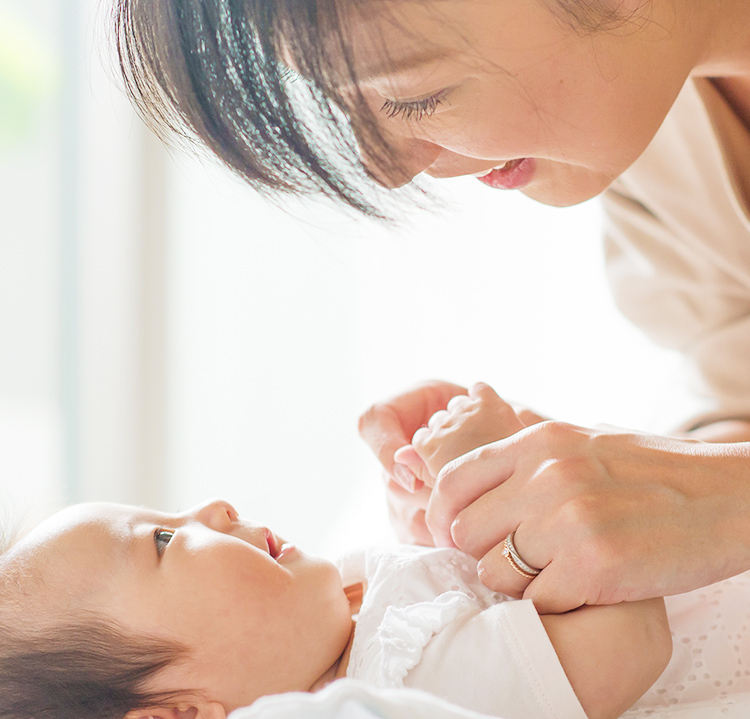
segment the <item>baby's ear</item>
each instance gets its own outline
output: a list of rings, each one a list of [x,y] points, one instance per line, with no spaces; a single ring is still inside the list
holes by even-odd
[[[171,707],[154,707],[127,712],[124,719],[226,719],[227,713],[224,707],[221,703],[213,701],[197,700]]]

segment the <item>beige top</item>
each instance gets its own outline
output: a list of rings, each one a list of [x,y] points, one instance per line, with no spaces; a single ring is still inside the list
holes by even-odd
[[[750,132],[709,79],[689,79],[656,136],[641,158],[604,194],[609,220],[606,241],[607,270],[616,301],[623,313],[659,344],[682,351],[689,360],[694,388],[707,400],[706,413],[689,424],[696,427],[719,418],[750,417],[750,138]]]

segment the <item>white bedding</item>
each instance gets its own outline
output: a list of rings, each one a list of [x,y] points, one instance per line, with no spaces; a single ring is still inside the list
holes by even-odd
[[[230,715],[230,719],[487,719],[486,715],[481,715],[455,706],[419,690],[409,689],[379,689],[355,680],[341,679],[317,693],[293,693],[264,697],[251,706],[237,710]],[[732,719],[750,719],[750,691],[733,694],[727,694],[712,702],[701,702],[676,705],[668,709],[645,709],[639,712],[627,714],[628,719]]]

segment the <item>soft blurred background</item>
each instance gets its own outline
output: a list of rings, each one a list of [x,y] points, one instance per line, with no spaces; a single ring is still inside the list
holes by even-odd
[[[308,549],[332,556],[350,547],[389,538],[378,470],[356,433],[357,414],[369,404],[423,379],[442,378],[461,383],[486,380],[504,395],[556,417],[588,425],[601,422],[664,431],[690,410],[678,357],[651,347],[613,308],[602,271],[601,210],[597,201],[566,210],[547,209],[520,196],[488,189],[472,178],[439,183],[446,210],[418,215],[399,232],[368,221],[346,220],[329,209],[271,208],[224,171],[186,157],[170,157],[136,119],[114,80],[103,38],[109,8],[98,0],[0,0],[0,506],[9,523],[32,523],[63,503],[105,499],[179,510],[213,495],[231,500],[242,514],[260,520]]]

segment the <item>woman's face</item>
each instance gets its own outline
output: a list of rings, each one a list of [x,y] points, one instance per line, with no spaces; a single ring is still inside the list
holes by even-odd
[[[396,152],[403,172],[386,174],[367,157],[362,158],[382,183],[394,186],[403,184],[422,172],[438,178],[484,173],[509,161],[508,165],[484,178],[486,185],[519,190],[533,198],[552,205],[572,205],[598,194],[635,161],[652,139],[692,68],[690,45],[680,26],[661,0],[648,3],[650,16],[597,32],[578,31],[561,21],[541,0],[431,0],[402,2],[374,2],[364,9],[353,9],[348,19],[359,87],[377,119],[380,130]],[[637,12],[644,0],[601,0]]]
[[[338,570],[331,564],[285,544],[264,527],[242,520],[228,503],[214,500],[177,515],[112,504],[86,504],[70,507],[42,523],[11,550],[18,561],[32,563],[44,589],[42,611],[54,621],[55,611],[91,610],[117,622],[135,636],[149,636],[178,642],[189,649],[188,655],[156,676],[148,687],[151,691],[195,690],[229,710],[251,703],[260,695],[288,691],[306,691],[339,659],[351,633],[351,615]]]

